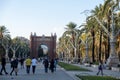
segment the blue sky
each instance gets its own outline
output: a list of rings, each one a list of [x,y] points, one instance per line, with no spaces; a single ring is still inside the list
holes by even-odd
[[[12,38],[16,37],[17,36],[21,36],[25,37],[29,39],[31,32],[36,32],[37,36],[42,36],[43,34],[46,36],[51,36],[51,33],[55,33],[57,34],[57,38],[59,38],[65,30],[66,25],[70,22],[73,22],[77,24],[77,26],[79,26],[83,23],[85,22],[85,14],[79,14],[85,10],[90,10],[94,9],[96,5],[100,5],[99,4],[104,2],[104,0],[0,0],[0,25],[5,25],[9,31]]]

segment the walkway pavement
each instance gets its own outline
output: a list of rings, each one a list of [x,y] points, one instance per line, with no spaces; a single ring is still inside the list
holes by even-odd
[[[74,80],[76,79],[72,79],[74,78],[69,75],[62,69],[58,66],[57,65],[57,69],[56,72],[52,73],[50,71],[47,73],[44,72],[44,68],[42,64],[43,63],[39,63],[36,68],[36,73],[34,74],[32,74],[32,71],[30,74],[26,74],[26,72],[25,68],[23,69],[20,68],[20,64],[19,66],[18,69],[19,67],[18,76],[15,76],[14,71],[12,76],[8,75],[5,75],[3,71],[3,75],[0,75],[0,80]],[[8,73],[10,73],[11,70],[10,65],[11,64],[7,64],[6,67]],[[1,65],[0,68],[1,70]]]
[[[26,73],[25,67],[24,69],[21,69],[19,64],[19,68],[18,66],[19,69],[18,76],[15,76],[14,72],[12,76],[8,75],[0,75],[0,80],[81,80],[79,79],[75,76],[76,74],[81,75],[89,75],[93,76],[96,75],[97,71],[98,71],[97,66],[93,67],[87,67],[84,65],[76,64],[72,64],[74,65],[85,68],[90,70],[92,71],[67,71],[62,68],[58,66],[57,65],[57,69],[56,72],[52,73],[50,71],[47,73],[44,72],[44,68],[42,64],[43,63],[39,63],[36,68],[36,73],[34,74],[32,74],[32,71],[29,75],[27,74]],[[104,70],[104,76],[112,76],[118,78],[120,78],[120,72],[116,71],[106,70]],[[11,64],[7,64],[6,68],[9,73],[10,73],[11,70],[10,65]],[[0,68],[1,70],[1,65]]]
[[[71,76],[75,77],[76,74],[83,75],[89,75],[94,76],[95,75],[96,76],[97,71],[98,73],[98,66],[97,65],[93,67],[88,67],[84,65],[76,64],[72,64],[83,68],[89,69],[87,70],[91,70],[89,71],[67,71],[67,73]],[[104,75],[102,76],[110,76],[120,79],[120,72],[119,71],[115,71],[104,69],[103,72]],[[101,76],[101,75],[102,74],[98,75]]]

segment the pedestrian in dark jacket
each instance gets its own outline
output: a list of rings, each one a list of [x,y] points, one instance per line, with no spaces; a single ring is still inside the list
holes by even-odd
[[[2,75],[2,71],[4,70],[5,74],[8,74],[5,67],[6,65],[6,60],[4,55],[1,60],[1,64],[2,68],[1,67],[0,75]]]
[[[54,60],[53,58],[50,62],[50,69],[53,74],[54,71]]]
[[[24,58],[22,58],[20,59],[21,69],[25,68],[24,67]]]
[[[12,69],[10,73],[11,76],[13,72],[14,70],[15,72],[16,77],[17,76],[18,68],[17,69],[18,65],[18,59],[17,58],[13,58],[13,60],[11,60],[11,65]]]
[[[97,74],[98,76],[100,71],[102,76],[103,74],[103,64],[101,60],[98,66],[98,70]]]
[[[43,62],[45,70],[45,73],[49,72],[48,71],[49,62],[48,59],[45,59]]]

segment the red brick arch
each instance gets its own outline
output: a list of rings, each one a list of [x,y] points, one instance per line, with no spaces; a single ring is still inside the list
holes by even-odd
[[[34,33],[34,36],[31,32],[30,39],[30,57],[34,57],[38,58],[38,49],[41,44],[42,44],[46,45],[49,49],[48,52],[48,56],[50,59],[54,59],[56,56],[56,34],[52,35],[51,33],[51,36],[47,36],[43,35],[41,36],[36,36],[36,33]]]

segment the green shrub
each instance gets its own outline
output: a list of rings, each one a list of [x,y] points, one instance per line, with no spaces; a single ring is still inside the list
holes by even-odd
[[[58,65],[62,67],[66,70],[71,71],[90,71],[90,70],[82,68],[81,68],[78,66],[77,66],[70,64],[62,62],[59,62]]]
[[[75,75],[82,80],[120,80],[120,79],[118,79],[108,76],[85,76]]]

